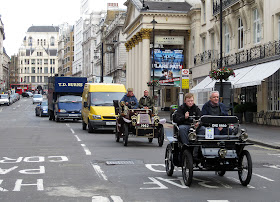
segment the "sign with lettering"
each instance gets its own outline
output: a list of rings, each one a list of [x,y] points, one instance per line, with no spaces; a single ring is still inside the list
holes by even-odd
[[[155,36],[155,44],[171,45],[184,45],[184,36]]]

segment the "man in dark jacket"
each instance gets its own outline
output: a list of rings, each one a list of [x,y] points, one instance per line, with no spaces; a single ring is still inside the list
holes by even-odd
[[[149,95],[149,91],[147,90],[144,91],[144,96],[140,98],[139,103],[139,108],[150,109],[152,109],[154,105],[153,100]]]
[[[174,122],[178,124],[179,128],[179,135],[182,142],[183,143],[187,144],[188,142],[188,133],[192,123],[190,116],[195,116],[199,117],[201,116],[201,112],[199,108],[194,104],[194,98],[193,94],[189,93],[187,93],[184,98],[184,104],[179,107],[178,109],[175,113],[174,120]],[[197,128],[196,131],[199,134],[203,134],[205,133],[205,129],[203,126],[199,127],[199,123],[197,122],[195,126]]]
[[[202,115],[222,116],[228,116],[228,111],[227,113],[226,107],[224,104],[219,102],[219,92],[217,91],[212,91],[210,94],[210,100],[203,105],[202,110]],[[227,134],[227,128],[222,128],[218,127],[220,128],[214,128],[214,134],[219,135]]]
[[[123,101],[124,101],[127,106],[132,109],[137,109],[139,104],[137,98],[134,96],[133,92],[133,88],[128,88],[127,91],[128,93],[125,95],[123,97],[120,101],[120,102]]]

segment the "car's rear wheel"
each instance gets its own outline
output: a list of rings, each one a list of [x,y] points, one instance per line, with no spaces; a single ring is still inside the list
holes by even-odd
[[[193,174],[193,158],[190,152],[186,149],[183,154],[182,171],[183,180],[186,186],[190,186],[192,182]]]
[[[172,149],[171,144],[168,144],[166,149],[165,156],[165,164],[166,172],[168,176],[172,176],[173,174],[174,169],[173,158]]]
[[[86,130],[87,125],[82,119],[82,129],[85,130]]]
[[[240,170],[238,171],[239,179],[241,183],[243,186],[247,186],[250,182],[252,175],[252,161],[250,153],[246,150],[243,150],[240,155],[238,165],[239,163],[239,168]]]
[[[115,138],[116,142],[119,142],[120,138],[120,132],[119,132],[117,127],[118,127],[116,122],[115,134]]]
[[[127,146],[128,142],[129,131],[128,128],[128,124],[124,124],[124,128],[123,139],[123,145],[126,146]]]
[[[164,140],[164,128],[162,124],[159,128],[158,141],[159,147],[162,147]]]

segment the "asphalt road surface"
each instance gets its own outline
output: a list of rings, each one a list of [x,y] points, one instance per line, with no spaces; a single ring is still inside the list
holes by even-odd
[[[280,151],[255,145],[247,147],[251,154],[253,162],[253,174],[251,182],[247,187],[242,186],[239,181],[237,172],[228,172],[222,177],[218,176],[213,172],[195,172],[192,186],[188,187],[183,184],[181,171],[178,167],[171,178],[165,174],[164,159],[165,149],[168,142],[166,139],[162,148],[158,146],[156,138],[150,144],[146,138],[129,137],[128,146],[124,147],[121,142],[116,143],[112,131],[98,131],[92,134],[82,130],[82,123],[67,121],[58,123],[51,121],[46,117],[35,117],[35,106],[30,98],[24,98],[10,106],[0,106],[0,202],[26,201],[30,202],[37,201],[112,201],[116,202],[127,201],[200,201],[204,202],[249,201],[280,201],[279,193],[280,181]],[[165,124],[165,134],[168,136],[172,135],[172,128],[171,124]]]

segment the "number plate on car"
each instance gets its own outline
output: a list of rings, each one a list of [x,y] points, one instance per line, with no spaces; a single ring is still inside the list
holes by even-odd
[[[74,116],[72,117],[77,116],[78,116],[78,114],[69,114],[69,116]]]
[[[149,124],[142,124],[139,126],[146,128],[150,127],[149,126]]]
[[[116,122],[106,122],[106,125],[116,125]]]
[[[214,139],[214,128],[207,127],[205,130],[205,139]]]

